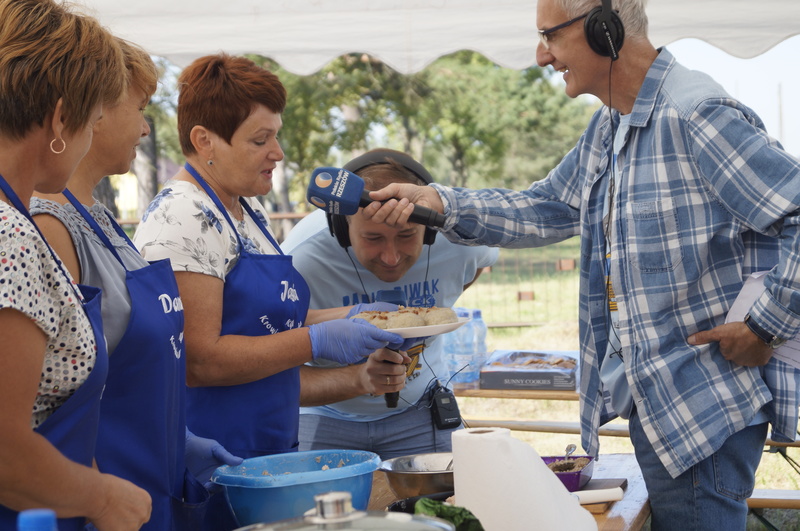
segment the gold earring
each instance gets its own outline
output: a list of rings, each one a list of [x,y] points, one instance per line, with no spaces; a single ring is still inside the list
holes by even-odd
[[[66,144],[63,138],[54,138],[51,142],[49,147],[54,154],[60,154],[64,152],[66,148]],[[61,141],[62,145],[61,149],[57,151],[53,146],[54,144],[57,140]]]

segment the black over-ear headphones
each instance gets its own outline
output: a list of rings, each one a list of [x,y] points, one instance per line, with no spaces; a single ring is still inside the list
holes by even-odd
[[[430,174],[422,165],[406,154],[398,151],[387,149],[375,149],[355,158],[343,166],[344,169],[357,175],[361,171],[370,166],[381,164],[388,164],[393,161],[399,164],[423,181],[426,185],[432,183],[433,179]],[[345,215],[327,213],[326,215],[330,232],[336,239],[340,246],[346,249],[351,245],[349,234],[349,226]],[[438,232],[426,226],[423,239],[423,244],[432,245]]]
[[[601,6],[596,7],[589,12],[585,20],[584,27],[585,35],[590,48],[599,55],[606,57],[611,57],[612,61],[618,59],[618,54],[624,42],[624,28],[620,16],[611,8],[611,0],[602,0]]]

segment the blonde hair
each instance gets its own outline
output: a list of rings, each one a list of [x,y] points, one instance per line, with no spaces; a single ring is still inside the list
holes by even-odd
[[[158,71],[149,54],[143,49],[135,44],[118,37],[118,42],[121,48],[123,55],[127,73],[126,80],[126,91],[133,87],[138,88],[149,97],[153,95],[157,89],[158,79]]]
[[[92,111],[100,103],[119,100],[125,89],[126,70],[121,49],[116,39],[93,18],[73,12],[66,4],[59,4],[51,0],[0,0],[0,114],[0,133],[14,139],[21,139],[34,127],[43,125],[48,115],[54,111],[57,101],[62,98],[65,131],[73,133],[88,125]]]

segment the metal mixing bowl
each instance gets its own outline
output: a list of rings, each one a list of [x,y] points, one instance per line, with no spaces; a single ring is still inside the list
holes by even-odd
[[[452,460],[452,452],[419,454],[399,457],[383,461],[378,468],[386,474],[390,488],[399,499],[454,490],[453,471],[447,469]]]

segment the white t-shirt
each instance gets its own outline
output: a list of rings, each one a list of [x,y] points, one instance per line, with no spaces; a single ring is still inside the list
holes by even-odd
[[[281,246],[285,253],[293,256],[293,263],[309,284],[311,291],[311,309],[321,309],[374,301],[375,293],[380,290],[402,289],[410,306],[428,306],[451,307],[462,293],[464,285],[472,281],[478,269],[492,265],[497,260],[498,250],[494,248],[456,245],[439,235],[432,246],[425,245],[419,258],[400,281],[387,283],[380,280],[359,263],[350,249],[355,269],[346,252],[329,232],[324,211],[317,210],[305,218],[291,230],[286,240]],[[301,414],[309,413],[347,420],[371,421],[397,414],[416,404],[423,396],[429,385],[436,379],[446,383],[449,370],[436,337],[427,340],[425,349],[419,360],[420,369],[409,376],[405,388],[401,391],[397,409],[387,409],[384,396],[373,397],[366,395],[329,405],[310,408],[301,408]],[[331,362],[317,363],[317,365],[336,366]],[[359,275],[368,293],[364,294]]]

